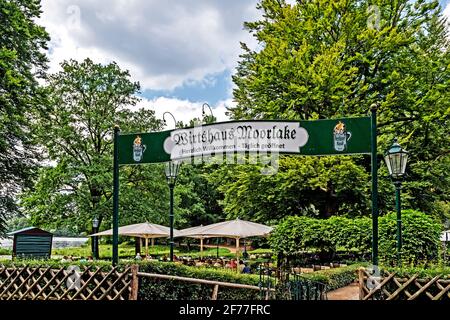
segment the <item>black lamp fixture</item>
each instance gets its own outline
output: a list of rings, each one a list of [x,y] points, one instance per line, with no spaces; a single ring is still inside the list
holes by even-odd
[[[167,124],[167,122],[165,118],[165,115],[168,114],[173,118],[174,122],[174,124],[175,128],[177,123],[175,118],[174,116],[171,112],[167,111],[163,113],[163,121],[166,126]]]
[[[98,238],[97,236],[93,236],[93,240],[92,238],[93,244],[92,248],[93,253],[93,257],[94,259],[98,259]],[[98,232],[100,221],[96,215],[92,221],[92,230],[94,234]]]
[[[204,103],[202,106],[202,116],[204,120],[206,114],[205,111],[205,105],[208,109],[209,108],[211,114],[211,118],[213,121],[214,117],[212,109],[208,103]]]
[[[211,108],[209,104],[208,103],[204,103],[202,106],[202,115],[205,116],[205,106],[209,108],[211,115],[213,118],[213,113]]]
[[[398,142],[397,138],[395,138],[391,146],[384,156],[385,161],[390,175],[393,181],[400,180],[405,175],[406,167],[407,162],[409,153],[400,146]]]
[[[172,162],[167,162],[165,168],[165,174],[167,182],[170,188],[171,185],[175,186],[176,181],[181,165],[181,163],[177,161],[170,161]]]
[[[96,217],[95,216],[92,222],[92,225],[93,229],[97,229],[99,226],[99,222],[100,222],[98,218]]]

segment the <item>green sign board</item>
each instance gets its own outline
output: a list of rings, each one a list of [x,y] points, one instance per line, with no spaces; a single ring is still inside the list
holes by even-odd
[[[120,134],[117,139],[119,164],[136,164],[166,162],[173,160],[185,160],[197,157],[216,156],[238,153],[270,153],[311,155],[371,154],[371,117],[359,117],[357,118],[348,118],[305,121],[274,121],[264,120],[242,121],[231,121],[151,133]]]
[[[372,198],[372,260],[374,265],[378,265],[378,191],[376,145],[377,147],[376,104],[371,109],[371,117],[346,118],[309,121],[273,121],[265,120],[243,121],[232,121],[151,133],[120,134],[118,126],[114,129],[113,212],[113,266],[118,264],[119,186],[119,165],[167,162],[179,160],[185,161],[191,159],[213,156],[229,156],[233,160],[235,153],[256,153],[261,155],[286,154],[292,154],[313,156],[328,155],[371,154]]]

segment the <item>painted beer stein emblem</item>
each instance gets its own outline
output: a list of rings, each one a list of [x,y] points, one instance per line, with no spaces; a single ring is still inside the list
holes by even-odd
[[[141,137],[138,135],[135,139],[133,145],[133,157],[134,161],[139,162],[141,161],[144,153],[146,149],[146,145],[144,145],[143,146]]]
[[[339,121],[337,125],[334,128],[334,149],[337,151],[341,152],[346,150],[347,148],[347,143],[351,138],[352,135],[351,132],[346,131],[345,125],[343,122]]]

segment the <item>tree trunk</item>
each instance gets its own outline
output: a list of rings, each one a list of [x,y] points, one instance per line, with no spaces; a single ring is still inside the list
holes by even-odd
[[[141,242],[139,237],[135,237],[135,256],[139,253],[141,252]]]

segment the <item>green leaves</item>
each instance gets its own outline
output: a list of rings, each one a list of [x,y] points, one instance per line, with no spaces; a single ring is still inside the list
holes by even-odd
[[[368,254],[371,250],[372,225],[370,218],[362,218],[350,219],[342,217],[334,217],[327,219],[318,219],[296,216],[283,219],[276,227],[268,239],[273,251],[289,255],[296,255],[303,251],[336,252],[337,249],[349,251],[357,250],[361,254]],[[439,242],[441,227],[439,223],[425,213],[406,209],[402,214],[402,231],[403,235],[402,258],[404,264],[415,265],[437,262],[439,258]],[[379,218],[379,251],[380,261],[387,266],[396,263],[396,213],[391,213]]]
[[[89,232],[95,215],[104,223],[100,226],[105,229],[110,228],[112,205],[112,187],[113,127],[118,123],[123,133],[160,131],[163,125],[162,121],[155,118],[154,112],[148,109],[130,110],[138,101],[139,84],[131,81],[129,72],[121,70],[115,62],[105,65],[95,63],[88,58],[81,62],[72,60],[61,63],[62,71],[48,76],[47,92],[50,104],[47,109],[35,113],[37,120],[33,128],[37,138],[37,142],[43,146],[48,154],[47,159],[55,165],[41,168],[34,190],[23,195],[21,204],[30,215],[33,224],[54,229],[70,227],[82,232]],[[169,206],[168,191],[163,165],[147,165],[143,166],[123,166],[120,170],[120,195],[119,208],[121,225],[150,221],[154,223],[167,225],[169,218],[168,212]],[[175,226],[179,227],[216,222],[222,211],[215,200],[219,196],[202,175],[204,172],[203,168],[186,166],[181,171],[175,190]]]
[[[221,203],[229,218],[238,217],[264,223],[282,218],[295,212],[300,212],[304,215],[325,217],[335,214],[343,214],[353,216],[359,216],[369,212],[370,198],[368,174],[349,157],[298,157],[282,156],[277,163],[278,167],[275,175],[265,175],[261,174],[262,167],[254,164],[233,165],[223,166],[210,174],[207,178],[224,196]]]
[[[23,196],[22,204],[31,216],[33,224],[56,228],[70,224],[77,226],[79,231],[89,230],[94,216],[98,216],[102,221],[110,216],[112,200],[112,180],[113,128],[117,123],[126,132],[152,131],[162,129],[162,122],[156,119],[153,111],[141,109],[136,111],[131,111],[127,108],[136,104],[139,100],[136,95],[139,90],[139,84],[131,81],[129,72],[121,70],[115,62],[105,65],[97,64],[89,59],[79,62],[73,60],[61,63],[62,71],[47,77],[48,82],[47,91],[49,103],[48,108],[35,111],[33,131],[39,144],[44,146],[48,155],[47,159],[56,165],[42,168],[34,189]],[[134,211],[141,212],[148,218],[155,215],[155,211],[144,209],[147,207],[156,208],[158,203],[147,193],[161,194],[166,190],[161,168],[154,167],[150,170],[142,168],[128,168],[121,171],[121,193],[126,197],[121,204],[123,217],[137,216]],[[151,185],[154,177],[160,175],[161,183],[156,187]],[[144,189],[144,197],[140,190],[143,184],[147,184]],[[161,170],[159,174],[154,170]]]
[[[1,0],[0,6],[0,122],[0,234],[4,231],[4,219],[18,211],[15,196],[25,188],[29,187],[39,153],[37,149],[32,143],[32,136],[29,129],[29,124],[32,120],[33,109],[42,107],[44,97],[36,79],[41,78],[46,68],[47,59],[44,52],[49,37],[45,29],[34,22],[40,17],[40,2],[33,0]]]
[[[233,80],[236,85],[234,95],[238,105],[230,110],[233,119],[257,118],[315,119],[368,114],[370,105],[375,102],[380,104],[378,112],[379,138],[379,154],[387,149],[395,135],[410,153],[407,181],[404,185],[405,206],[432,213],[443,219],[445,214],[436,203],[450,202],[450,184],[448,180],[450,133],[450,43],[449,31],[437,1],[356,1],[336,0],[299,1],[294,5],[287,5],[284,1],[263,0],[259,6],[264,17],[259,21],[246,23],[247,30],[259,41],[259,49],[253,51],[243,44],[243,53]],[[297,184],[297,198],[301,198],[312,185],[331,194],[337,194],[344,204],[338,206],[329,198],[330,208],[323,208],[321,192],[308,202],[319,208],[323,215],[335,214],[344,211],[368,214],[368,183],[370,164],[357,158],[348,161],[332,174],[330,166],[305,177],[300,169],[289,173],[303,177]],[[380,209],[386,211],[393,209],[393,190],[387,181],[380,181]],[[236,196],[235,188],[223,188],[226,211],[236,215],[236,206],[229,205]],[[284,206],[265,204],[276,217],[291,214]],[[299,209],[298,202],[285,191],[286,201]],[[266,187],[257,190],[272,199],[271,189]],[[356,205],[352,197],[362,200]],[[302,159],[306,170],[308,160]],[[261,207],[262,202],[258,201],[256,207]],[[326,180],[332,185],[323,185]]]
[[[440,242],[441,225],[429,216],[417,211],[411,210],[404,210],[402,214],[402,260],[404,265],[426,265],[435,262],[439,260]],[[390,213],[380,219],[380,258],[387,264],[395,264],[396,260],[396,213]]]

